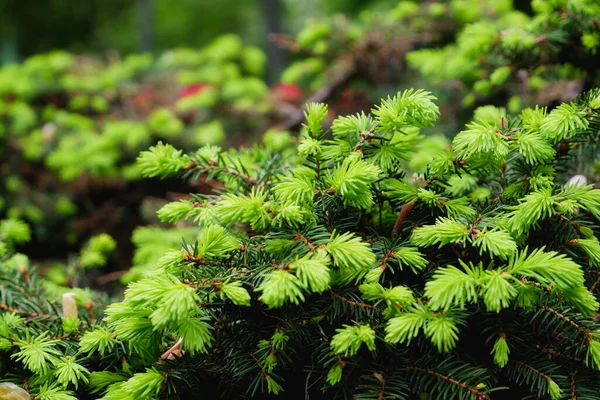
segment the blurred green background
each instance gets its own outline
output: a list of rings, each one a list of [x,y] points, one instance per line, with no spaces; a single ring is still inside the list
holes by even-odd
[[[388,8],[397,4],[400,0],[0,0],[0,64],[18,61],[35,54],[60,49],[80,54],[104,55],[108,52],[117,52],[121,55],[146,51],[156,53],[177,47],[188,47],[199,48],[223,33],[235,33],[240,35],[247,45],[258,45],[266,50],[269,57],[268,69],[269,80],[273,82],[286,64],[285,53],[267,40],[268,34],[273,32],[292,34],[297,33],[308,19],[329,16],[335,13],[355,15],[364,9]],[[515,0],[516,8],[528,12],[529,0]]]
[[[285,63],[282,52],[270,45],[266,38],[269,32],[295,33],[302,27],[306,20],[338,12],[354,15],[362,9],[398,3],[392,0],[42,0],[0,0],[0,64],[21,60],[34,54],[59,49],[69,50],[81,54],[103,54],[112,50],[122,54],[145,51],[159,52],[176,47],[190,47],[199,48],[223,33],[237,33],[249,44],[263,46],[269,53],[270,76],[275,76]]]

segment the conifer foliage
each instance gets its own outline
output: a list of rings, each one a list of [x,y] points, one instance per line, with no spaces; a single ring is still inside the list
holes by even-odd
[[[146,177],[214,178],[222,183],[217,192],[167,204],[158,212],[161,219],[172,223],[185,221],[199,225],[198,238],[166,253],[145,276],[129,285],[122,300],[106,307],[104,318],[85,316],[83,323],[64,322],[45,334],[25,312],[30,300],[13,296],[11,289],[2,289],[1,303],[12,310],[0,319],[3,372],[15,384],[26,385],[35,398],[53,400],[78,398],[127,399],[182,398],[200,394],[223,398],[296,398],[417,399],[491,399],[509,392],[508,398],[597,399],[600,388],[600,325],[596,323],[599,255],[600,190],[576,184],[565,185],[569,160],[584,148],[594,147],[600,137],[600,90],[592,91],[551,111],[542,108],[526,109],[518,117],[477,119],[455,137],[452,148],[433,157],[426,173],[409,175],[404,167],[413,150],[415,131],[433,125],[440,114],[433,95],[422,90],[408,90],[383,100],[371,113],[340,117],[326,130],[327,105],[318,103],[308,104],[297,157],[284,157],[259,147],[250,150],[261,167],[249,169],[238,158],[209,145],[189,154],[162,143],[141,154],[137,163]],[[22,273],[13,275],[16,281],[25,279]]]

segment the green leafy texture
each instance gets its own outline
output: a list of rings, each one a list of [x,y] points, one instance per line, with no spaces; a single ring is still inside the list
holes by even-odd
[[[559,386],[554,380],[550,380],[548,383],[548,391],[552,399],[553,400],[557,400],[563,397],[563,391]]]
[[[124,380],[124,377],[116,373],[111,372],[107,371],[102,371],[100,372],[91,372],[89,376],[89,385],[93,388],[92,393],[97,393],[101,391],[112,384],[120,382]]]
[[[381,172],[377,166],[369,164],[362,160],[360,153],[354,153],[345,159],[341,165],[334,168],[331,175],[331,185],[334,190],[342,196],[345,204],[359,208],[368,209],[372,206],[373,202],[371,191],[371,186],[379,177]]]
[[[283,387],[272,378],[271,376],[267,375],[265,379],[267,383],[267,392],[276,395],[283,391]]]
[[[227,225],[231,225],[237,222],[245,223],[249,223],[252,228],[258,230],[263,229],[271,224],[271,217],[269,213],[270,204],[266,203],[266,196],[264,192],[260,190],[253,191],[249,196],[240,196],[229,194],[222,196],[222,200],[216,204],[215,209],[218,218]]]
[[[588,190],[583,193],[575,199],[581,204],[583,208],[590,212],[596,219],[600,220],[600,189],[591,189],[593,190]]]
[[[589,260],[590,265],[597,267],[600,267],[600,242],[595,237],[592,239],[572,239],[571,243],[583,249],[587,256]]]
[[[487,230],[485,229],[477,233],[476,238],[473,242],[475,246],[480,248],[480,253],[488,252],[499,257],[500,259],[505,260],[514,254],[517,250],[517,244],[509,233],[500,229]]]
[[[375,127],[375,120],[370,115],[366,115],[362,112],[358,114],[347,116],[340,116],[335,119],[332,124],[331,129],[333,136],[337,139],[346,139],[349,137],[356,138],[361,134],[369,131]]]
[[[517,137],[516,140],[519,152],[523,157],[527,163],[531,164],[542,163],[549,163],[555,156],[556,151],[549,143],[545,141],[539,133],[533,131],[529,131],[522,134]]]
[[[61,389],[59,386],[53,385],[49,385],[46,383],[40,386],[36,399],[43,400],[77,400],[73,391]]]
[[[459,175],[452,175],[448,180],[448,184],[449,186],[447,190],[451,195],[456,196],[460,196],[464,195],[468,193],[477,187],[477,178],[471,175],[465,174]]]
[[[152,398],[152,396],[157,396],[160,392],[165,379],[163,375],[153,368],[147,369],[145,373],[136,373],[122,385],[122,390],[130,395],[133,399],[144,398]]]
[[[182,283],[175,283],[168,286],[161,294],[161,300],[158,302],[157,307],[150,315],[150,319],[156,330],[164,327],[168,324],[172,324],[176,325],[180,323],[190,315],[197,313],[199,310],[198,304],[200,301],[194,289]]]
[[[440,353],[445,353],[453,350],[458,340],[459,329],[456,322],[453,318],[440,314],[430,319],[424,329],[425,336],[429,338],[436,347]]]
[[[485,304],[488,310],[494,312],[500,312],[501,309],[506,308],[510,305],[511,300],[515,298],[517,294],[517,290],[513,286],[510,281],[512,277],[501,269],[496,269],[498,270],[486,271],[484,277],[485,283],[482,292],[482,296]]]
[[[92,354],[97,351],[102,356],[112,351],[117,342],[110,331],[104,327],[97,327],[93,330],[87,331],[80,339],[79,343],[81,351]]]
[[[330,274],[329,265],[331,260],[328,254],[322,250],[318,250],[317,252],[308,254],[290,264],[290,268],[295,271],[297,276],[301,283],[302,287],[316,293],[321,293],[330,288]]]
[[[406,265],[410,267],[415,274],[422,270],[426,267],[428,263],[424,256],[417,248],[411,247],[403,247],[395,250],[393,256],[399,263],[400,267]]]
[[[23,363],[26,368],[35,373],[43,374],[52,367],[59,363],[59,358],[61,354],[55,347],[58,341],[49,339],[48,333],[44,333],[36,337],[27,338],[26,340],[16,340],[15,343],[19,348],[19,352],[14,353],[11,357]]]
[[[170,138],[178,135],[183,130],[184,126],[183,122],[178,119],[169,109],[161,108],[160,109],[154,110],[148,119],[148,124],[151,130],[156,132],[159,137]]]
[[[220,285],[219,284],[220,293],[230,299],[234,304],[242,306],[250,306],[251,297],[247,290],[242,287],[242,282],[238,281],[231,282],[227,281]]]
[[[238,249],[239,245],[235,238],[231,235],[222,227],[215,225],[207,227],[203,230],[198,241],[197,252],[197,256],[200,258],[217,258],[226,256],[228,252]]]
[[[535,279],[541,283],[549,284],[551,283],[565,288],[582,286],[584,282],[583,272],[580,266],[564,255],[553,251],[546,252],[543,248],[533,250],[529,255],[527,249],[512,257],[508,266],[507,272],[511,274],[515,274]]]
[[[382,128],[387,131],[401,130],[405,126],[427,127],[437,120],[439,113],[437,105],[432,101],[437,99],[427,91],[410,89],[402,92],[393,97],[389,97],[381,102],[381,104],[372,110]]]
[[[331,340],[330,346],[334,354],[341,354],[347,357],[355,355],[363,344],[371,351],[375,351],[375,342],[376,332],[368,325],[353,326],[344,325],[344,328],[336,329],[336,333]]]
[[[209,348],[212,346],[214,339],[211,332],[213,327],[200,318],[196,318],[188,317],[189,318],[182,319],[176,330],[183,338],[182,347],[192,355],[199,353],[208,353]]]
[[[508,152],[508,146],[506,142],[495,126],[489,124],[484,122],[475,122],[467,125],[468,129],[460,132],[453,140],[453,151],[460,159],[468,159],[474,155],[487,157],[490,161],[498,157],[503,158]]]
[[[22,221],[15,219],[5,219],[0,222],[0,239],[9,241],[17,244],[24,243],[29,241],[31,236],[31,232],[29,226]]]
[[[506,338],[506,334],[500,334],[500,335],[494,344],[493,348],[491,352],[493,356],[494,363],[501,368],[505,367],[509,360],[510,350]]]
[[[543,120],[540,126],[540,131],[543,138],[552,142],[553,143],[557,143],[568,136],[571,136],[578,131],[587,129],[589,122],[586,118],[586,110],[572,104],[562,104],[550,112]]]
[[[153,177],[168,178],[176,175],[186,167],[188,159],[183,155],[181,150],[176,150],[173,146],[159,142],[157,145],[152,147],[147,151],[141,153],[137,160],[137,165],[144,176],[149,177]]]
[[[413,292],[407,286],[397,286],[385,289],[378,283],[368,283],[358,286],[363,298],[368,301],[384,301],[387,305],[389,309],[394,310],[410,307],[414,302]]]
[[[349,232],[338,234],[334,231],[331,236],[330,240],[326,246],[326,251],[332,256],[334,265],[343,269],[356,270],[364,270],[369,268],[377,260],[368,243],[362,242],[360,237],[355,236],[353,233]]]
[[[460,259],[459,261],[464,271],[452,266],[437,269],[434,273],[432,279],[425,284],[425,293],[429,300],[429,304],[432,309],[443,309],[447,310],[454,305],[464,308],[466,302],[475,302],[478,298],[478,289],[482,283],[481,278],[483,273],[481,265],[476,266],[464,264]]]
[[[410,239],[412,244],[421,247],[428,247],[438,243],[440,247],[450,243],[460,243],[465,241],[468,236],[468,231],[466,226],[450,218],[438,218],[435,224],[423,226],[414,230]]]
[[[107,261],[107,255],[116,249],[116,241],[110,236],[106,234],[101,234],[91,238],[83,249],[80,256],[80,265],[84,268],[90,268],[104,266]]]
[[[394,200],[398,201],[402,203],[407,203],[415,199],[416,199],[418,192],[418,188],[417,188],[409,182],[405,180],[389,179],[382,182],[382,189],[386,196]]]
[[[342,379],[343,372],[342,367],[338,364],[337,364],[331,368],[328,372],[326,380],[329,385],[333,386],[340,382]]]
[[[564,185],[571,175],[570,159],[595,152],[597,113],[590,105],[599,94],[595,91],[573,101],[589,118],[589,127],[557,146],[558,157],[540,157],[530,142],[531,159],[519,150],[519,135],[532,134],[549,144],[539,133],[544,111],[522,112],[524,122],[490,106],[477,112],[484,128],[507,146],[472,153],[476,140],[464,148],[470,155],[463,159],[442,144],[433,153],[429,169],[421,158],[430,142],[422,139],[405,115],[391,122],[407,124],[388,132],[377,117],[340,118],[332,141],[324,121],[314,109],[313,133],[304,127],[302,136],[314,142],[316,150],[304,159],[257,146],[237,151],[205,147],[187,157],[176,175],[195,182],[216,180],[212,193],[192,193],[188,201],[160,211],[166,220],[177,221],[177,228],[136,230],[136,263],[146,264],[126,290],[123,301],[101,308],[113,298],[64,284],[86,283],[79,274],[72,280],[54,270],[42,281],[24,256],[8,254],[0,259],[1,308],[7,311],[0,318],[0,348],[6,355],[3,369],[12,380],[27,377],[34,397],[41,386],[56,379],[57,364],[77,354],[77,364],[91,370],[89,386],[78,377],[77,397],[89,397],[92,391],[110,399],[188,397],[201,392],[209,397],[258,398],[308,385],[308,395],[364,399],[375,397],[485,399],[505,385],[513,397],[559,397],[571,380],[576,397],[594,399],[600,389],[594,368],[580,368],[574,377],[573,361],[587,352],[590,367],[598,361],[597,286],[593,265],[600,203],[599,191],[588,186]],[[486,37],[461,38],[470,52],[520,48],[514,31],[498,37],[503,28],[480,25],[473,31]],[[29,358],[41,358],[44,372],[30,373],[21,342],[28,343],[48,331],[49,348]],[[78,327],[62,317],[57,300],[70,290],[78,294],[79,312]],[[484,74],[473,76],[479,90],[496,90],[488,75],[500,66],[489,65]],[[66,372],[59,388],[75,389],[75,380]],[[456,13],[454,2],[436,5],[448,8],[436,18]],[[229,95],[243,87],[232,74]],[[361,181],[341,194],[345,178]],[[332,183],[335,173],[341,174],[335,188]],[[519,363],[521,359],[531,362],[530,368]],[[296,365],[311,365],[305,372]]]
[[[531,193],[524,197],[522,201],[516,206],[510,207],[511,211],[508,215],[509,219],[509,226],[511,231],[518,235],[528,231],[532,226],[541,220],[554,214],[554,210],[555,200],[550,191],[546,190]]]
[[[313,183],[310,178],[303,176],[286,177],[274,187],[274,191],[277,197],[284,202],[293,202],[294,204],[303,205],[309,204],[313,198],[314,194],[314,188]]]
[[[173,223],[178,222],[187,218],[194,208],[194,204],[187,200],[180,200],[180,201],[168,203],[162,207],[157,213],[158,216],[162,222]]]
[[[323,130],[322,123],[327,116],[328,110],[328,106],[323,103],[308,103],[305,110],[304,114],[308,124],[307,126],[310,137],[314,139],[318,139],[322,138]]]
[[[262,292],[262,295],[258,298],[271,308],[277,308],[283,306],[283,304],[289,301],[295,304],[299,304],[305,300],[302,290],[303,284],[295,275],[286,270],[276,269],[266,275],[263,281],[256,290]]]
[[[76,362],[75,357],[62,357],[55,365],[56,369],[55,374],[57,382],[65,388],[71,383],[77,391],[80,382],[86,384],[90,381],[87,376],[89,372],[86,368]]]
[[[426,326],[431,315],[422,307],[418,307],[399,314],[390,319],[387,324],[385,329],[386,333],[385,340],[390,343],[402,343],[409,345],[411,341],[419,335],[420,330]]]
[[[315,156],[319,155],[322,151],[322,143],[318,140],[311,137],[305,137],[300,143],[298,147],[298,151],[300,156],[304,157]]]

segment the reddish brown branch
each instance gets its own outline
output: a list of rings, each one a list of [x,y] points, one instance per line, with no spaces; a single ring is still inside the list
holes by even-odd
[[[353,149],[353,152],[357,152],[360,151],[360,147],[368,140],[373,137],[373,133],[376,127],[377,126],[374,126],[368,130],[363,132],[360,137],[360,139]]]
[[[592,293],[594,292],[596,287],[600,282],[600,275],[591,287],[589,291]]]
[[[344,85],[351,80],[351,79],[356,73],[356,67],[351,63],[345,70],[323,87],[307,99],[305,103],[324,102],[331,96],[336,89]],[[278,126],[279,129],[288,130],[292,130],[298,127],[304,121],[304,113],[303,109],[297,109],[287,121]]]
[[[532,366],[523,362],[514,360],[510,361],[514,363],[522,366],[532,371],[537,374],[543,378],[548,382],[549,382],[553,381],[551,377],[536,369]]]
[[[193,161],[184,168],[188,170],[192,169],[209,170],[220,170],[221,172],[236,176],[244,180],[251,185],[256,185],[256,180],[250,176],[233,169],[216,165],[195,165],[194,162],[198,160],[191,160]]]
[[[440,373],[436,371],[426,369],[415,366],[406,366],[407,369],[410,369],[425,373],[447,381],[464,389],[474,394],[477,399],[484,400],[491,400],[490,396],[483,392],[473,387],[472,387],[465,383],[452,378],[451,377]]]
[[[548,312],[549,312],[555,315],[561,319],[566,322],[574,328],[585,335],[587,343],[591,342],[592,338],[591,334],[589,330],[579,325],[575,322],[566,316],[550,307],[546,306],[542,307]]]
[[[129,270],[118,270],[120,271],[116,271],[97,277],[95,280],[96,284],[100,285],[104,285],[111,282],[118,280],[125,275],[128,271]]]
[[[360,307],[374,310],[380,313],[384,311],[375,306],[368,304],[357,302],[350,299],[344,297],[330,290],[331,295],[336,298],[346,303],[356,307]]]
[[[415,202],[410,202],[412,203],[405,204],[401,209],[398,215],[398,217],[392,231],[392,237],[394,237],[400,232],[402,223],[406,220],[409,214],[412,210],[414,208]]]

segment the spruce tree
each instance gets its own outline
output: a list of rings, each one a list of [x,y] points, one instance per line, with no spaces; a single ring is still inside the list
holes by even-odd
[[[463,104],[468,107],[477,104],[493,103],[507,106],[513,112],[519,112],[522,108],[537,105],[558,105],[585,91],[598,86],[599,82],[598,76],[600,41],[600,26],[598,19],[600,4],[595,0],[531,0],[531,15],[515,11],[506,12],[496,17],[477,20],[466,25],[457,32],[455,41],[441,48],[427,48],[410,52],[407,56],[407,63],[420,71],[429,82],[442,82],[464,89]]]
[[[434,155],[425,173],[409,174],[406,167],[422,128],[431,127],[440,116],[435,97],[423,90],[407,90],[385,99],[369,113],[338,117],[328,130],[322,125],[328,113],[326,104],[308,103],[297,155],[288,157],[259,146],[231,153],[210,145],[188,154],[162,142],[139,155],[138,168],[149,177],[217,180],[220,184],[214,194],[199,194],[166,205],[157,213],[164,222],[197,225],[197,236],[166,252],[143,277],[128,285],[123,299],[100,312],[75,314],[71,295],[51,293],[15,255],[1,263],[4,283],[0,299],[4,313],[0,322],[3,379],[26,388],[36,400],[68,400],[76,398],[137,399],[210,397],[225,398],[297,398],[418,399],[566,398],[597,399],[599,391],[600,341],[596,319],[598,290],[600,190],[570,179],[572,158],[585,148],[594,148],[600,135],[600,90],[594,90],[552,110],[536,107],[511,117],[487,115],[470,123],[453,139],[452,148]],[[256,163],[243,163],[246,156]]]

